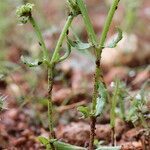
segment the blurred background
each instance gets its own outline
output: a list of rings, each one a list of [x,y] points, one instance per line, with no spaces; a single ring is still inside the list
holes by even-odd
[[[0,95],[4,95],[7,97],[5,101],[8,110],[1,113],[0,132],[0,147],[24,145],[36,149],[42,149],[41,145],[36,142],[35,137],[38,135],[48,135],[46,107],[47,85],[47,74],[45,69],[41,67],[33,68],[29,68],[23,64],[20,60],[21,55],[25,55],[33,58],[37,58],[41,56],[41,51],[31,25],[30,24],[22,25],[17,22],[15,13],[17,7],[27,2],[35,4],[33,14],[39,25],[42,31],[46,45],[51,55],[55,47],[56,43],[67,17],[68,12],[67,9],[66,0],[2,0],[0,2]],[[122,80],[130,90],[130,94],[133,95],[137,94],[141,87],[150,78],[150,33],[150,1],[146,0],[121,0],[113,20],[107,40],[108,41],[113,38],[116,32],[115,28],[116,26],[121,28],[123,32],[123,38],[119,43],[117,47],[112,49],[106,47],[103,51],[101,64],[104,72],[104,79],[109,89],[111,83],[115,80],[116,76]],[[74,143],[81,146],[86,140],[88,135],[87,130],[88,127],[82,122],[77,128],[79,116],[75,107],[89,103],[91,100],[93,85],[94,61],[95,59],[92,50],[79,51],[74,48],[71,55],[66,61],[57,65],[55,72],[55,82],[53,92],[53,99],[55,106],[55,115],[56,133],[58,138],[66,138],[70,143]],[[96,34],[100,37],[103,25],[112,0],[86,0],[87,5],[90,17],[92,21]],[[81,40],[85,42],[88,41],[86,32],[81,15],[74,20],[72,27]],[[77,130],[80,133],[82,129],[87,136],[79,137],[74,141],[72,137],[77,135],[70,132],[67,125],[72,121],[77,123],[71,125]],[[109,118],[106,114],[106,120]],[[63,49],[67,46],[64,44]],[[31,140],[26,141],[27,138]]]

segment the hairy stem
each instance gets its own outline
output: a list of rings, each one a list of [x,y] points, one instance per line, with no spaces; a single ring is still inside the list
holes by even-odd
[[[48,122],[50,133],[50,139],[55,139],[55,134],[53,124],[54,124],[53,119],[53,111],[52,96],[53,83],[54,77],[54,65],[50,65],[52,66],[48,67],[48,120],[49,124]],[[51,146],[52,150],[55,150],[55,148],[52,143]]]
[[[94,86],[93,97],[92,99],[93,109],[94,112],[95,108],[98,95],[98,90],[97,85],[99,81],[104,83],[103,78],[103,77],[100,65],[101,58],[101,54],[104,47],[104,46],[107,36],[112,20],[115,13],[116,9],[118,6],[120,0],[113,0],[113,2],[110,9],[108,13],[108,15],[105,22],[102,33],[98,48],[96,50],[96,67],[95,71]],[[91,148],[95,147],[93,145],[94,137],[91,135],[95,135],[95,134],[95,130],[93,131],[92,129],[94,127],[91,127],[91,133],[90,142],[89,149],[92,150],[94,150]],[[92,132],[93,132],[94,132],[93,134]]]
[[[44,42],[44,39],[43,39],[41,31],[38,25],[35,20],[31,15],[29,18],[29,19],[34,29],[36,34],[39,41],[39,45],[41,46],[43,53],[43,59],[47,64],[49,61],[49,54]]]
[[[94,147],[93,142],[94,144],[95,131],[96,127],[95,129],[96,121],[96,117],[92,116],[91,116],[90,120],[91,118],[90,129],[91,127],[90,134],[90,138],[89,149],[87,150],[94,150]]]
[[[64,40],[68,30],[71,25],[71,24],[73,20],[74,16],[70,15],[69,15],[66,22],[64,27],[59,38],[55,49],[52,57],[51,62],[52,63],[58,60],[57,59],[57,58],[59,54],[60,49]]]
[[[98,84],[100,80],[103,84],[104,83],[103,78],[102,71],[100,65],[100,59],[98,59],[95,61],[96,67],[94,79],[94,88],[92,100],[92,113],[94,114],[96,107],[97,100],[98,96]],[[94,144],[93,146],[95,133],[96,126],[95,128],[96,122],[96,118],[95,116],[91,116],[91,120],[90,131],[90,137],[89,150],[94,150]]]

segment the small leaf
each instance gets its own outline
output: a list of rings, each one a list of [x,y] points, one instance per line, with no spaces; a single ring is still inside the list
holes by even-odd
[[[80,112],[81,112],[84,117],[85,118],[89,117],[90,113],[89,108],[84,106],[80,106],[76,109]]]
[[[105,47],[112,48],[116,47],[119,42],[122,38],[123,37],[122,34],[122,30],[121,29],[117,27],[117,32],[118,32],[116,36],[109,42],[111,43],[108,43],[108,46]]]
[[[104,108],[107,98],[108,93],[103,83],[99,83],[98,86],[99,93],[99,97],[97,99],[96,109],[95,116],[97,116],[101,114]]]
[[[97,101],[96,107],[96,111],[95,116],[97,116],[101,114],[105,105],[105,101],[101,98],[98,98]]]
[[[45,146],[46,148],[46,150],[50,150],[51,148],[49,139],[45,137],[41,136],[38,137],[39,142]]]
[[[67,49],[65,54],[61,57],[59,58],[59,62],[63,61],[68,58],[71,52],[71,45],[68,43],[67,42],[68,49]]]
[[[72,45],[72,47],[77,49],[80,50],[84,50],[92,47],[93,46],[89,43],[84,43],[80,41],[76,40],[78,41],[72,41],[68,36],[67,40],[71,47]]]
[[[49,145],[49,140],[45,137],[41,136],[38,137],[39,142],[46,146],[48,143]]]
[[[51,143],[54,145],[57,150],[88,150],[85,148],[76,146],[62,142],[58,141],[59,140],[52,139]]]
[[[21,56],[21,61],[25,64],[30,67],[34,67],[38,66],[42,64],[42,61],[34,60],[33,60],[29,57],[27,57]]]

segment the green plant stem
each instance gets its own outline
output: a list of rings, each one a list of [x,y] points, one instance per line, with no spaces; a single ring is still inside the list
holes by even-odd
[[[119,87],[119,80],[116,80],[115,90],[112,98],[111,104],[110,119],[110,124],[112,132],[112,146],[116,145],[115,144],[115,125],[116,115],[115,111],[117,102],[117,99]]]
[[[120,0],[113,0],[113,2],[107,16],[104,26],[104,28],[103,28],[100,40],[98,49],[97,53],[97,57],[100,57],[103,49],[105,45],[104,45],[106,40],[109,29],[114,15],[116,10],[117,10],[118,6]]]
[[[53,82],[54,76],[54,67],[56,66],[52,65],[48,67],[48,120],[49,124],[48,122],[50,133],[50,139],[55,139],[55,134],[53,124],[54,124],[53,119],[53,109],[52,98],[52,94],[53,84],[54,80]],[[51,149],[54,150],[55,150],[55,146],[54,148],[53,144],[51,144]]]
[[[94,29],[89,16],[88,13],[86,6],[87,5],[85,5],[83,0],[77,0],[77,3],[81,11],[81,12],[84,22],[88,35],[89,38],[93,45],[96,46],[97,42],[97,37],[95,33]]]
[[[61,47],[66,35],[69,28],[70,27],[74,17],[75,16],[69,15],[66,22],[64,27],[59,38],[55,49],[53,55],[51,59],[51,63],[54,63],[56,60],[57,62],[57,60],[59,53]]]
[[[95,111],[96,103],[98,96],[98,86],[97,88],[98,82],[102,82],[104,83],[102,71],[100,66],[101,56],[102,50],[103,50],[106,39],[111,23],[117,7],[118,7],[119,1],[121,0],[114,0],[108,13],[108,15],[105,22],[102,33],[99,45],[97,49],[96,50],[96,65],[94,81],[94,88],[92,102],[93,107],[92,107],[94,112]],[[95,133],[90,133],[91,137],[90,138],[89,150],[93,150],[94,148],[93,144],[94,138],[92,135],[95,135]],[[91,126],[91,131],[89,132],[93,132],[93,130],[92,129],[94,124],[92,125]]]
[[[38,25],[35,20],[31,15],[29,18],[30,22],[32,25],[34,29],[36,34],[39,41],[39,45],[41,46],[43,53],[43,58],[44,62],[48,63],[49,61],[49,54],[44,42],[44,40],[42,36],[42,34]]]

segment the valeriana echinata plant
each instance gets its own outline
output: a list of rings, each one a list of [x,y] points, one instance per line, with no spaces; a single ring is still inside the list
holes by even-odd
[[[52,57],[50,57],[48,49],[46,47],[39,27],[32,15],[33,4],[28,3],[22,6],[17,9],[17,16],[20,22],[23,24],[27,23],[29,21],[32,25],[34,29],[38,39],[39,44],[42,50],[43,54],[42,60],[37,60],[35,61],[22,56],[21,60],[30,67],[35,67],[42,64],[46,66],[48,73],[48,114],[49,122],[50,136],[50,140],[40,136],[39,140],[45,145],[47,149],[58,150],[68,149],[72,150],[79,149],[83,150],[86,148],[77,147],[67,144],[62,143],[55,140],[55,135],[53,125],[53,117],[52,94],[54,74],[54,69],[56,64],[66,59],[69,55],[71,51],[71,47],[82,50],[90,48],[94,49],[96,59],[95,62],[96,67],[95,70],[94,83],[94,87],[92,99],[92,107],[91,109],[87,107],[82,106],[77,109],[86,117],[90,118],[90,135],[89,150],[94,150],[94,144],[95,128],[97,117],[101,115],[108,98],[108,94],[103,78],[102,70],[100,65],[101,59],[102,50],[106,47],[110,47],[112,48],[116,46],[118,42],[122,39],[122,33],[121,29],[117,28],[118,34],[116,38],[111,41],[107,46],[105,44],[108,32],[114,15],[116,10],[117,10],[118,6],[120,0],[113,0],[112,4],[109,11],[102,32],[101,37],[102,38],[98,39],[92,24],[85,4],[83,0],[67,0],[67,4],[69,9],[69,13],[66,22],[58,40],[54,51]],[[68,32],[74,18],[81,14],[85,25],[86,30],[88,34],[89,42],[87,43],[82,43],[80,39],[76,36],[76,41],[71,40],[69,37]],[[59,52],[60,52],[63,42],[66,37],[68,48],[62,57]],[[116,149],[120,149],[117,146]],[[115,149],[111,147],[110,149]]]

